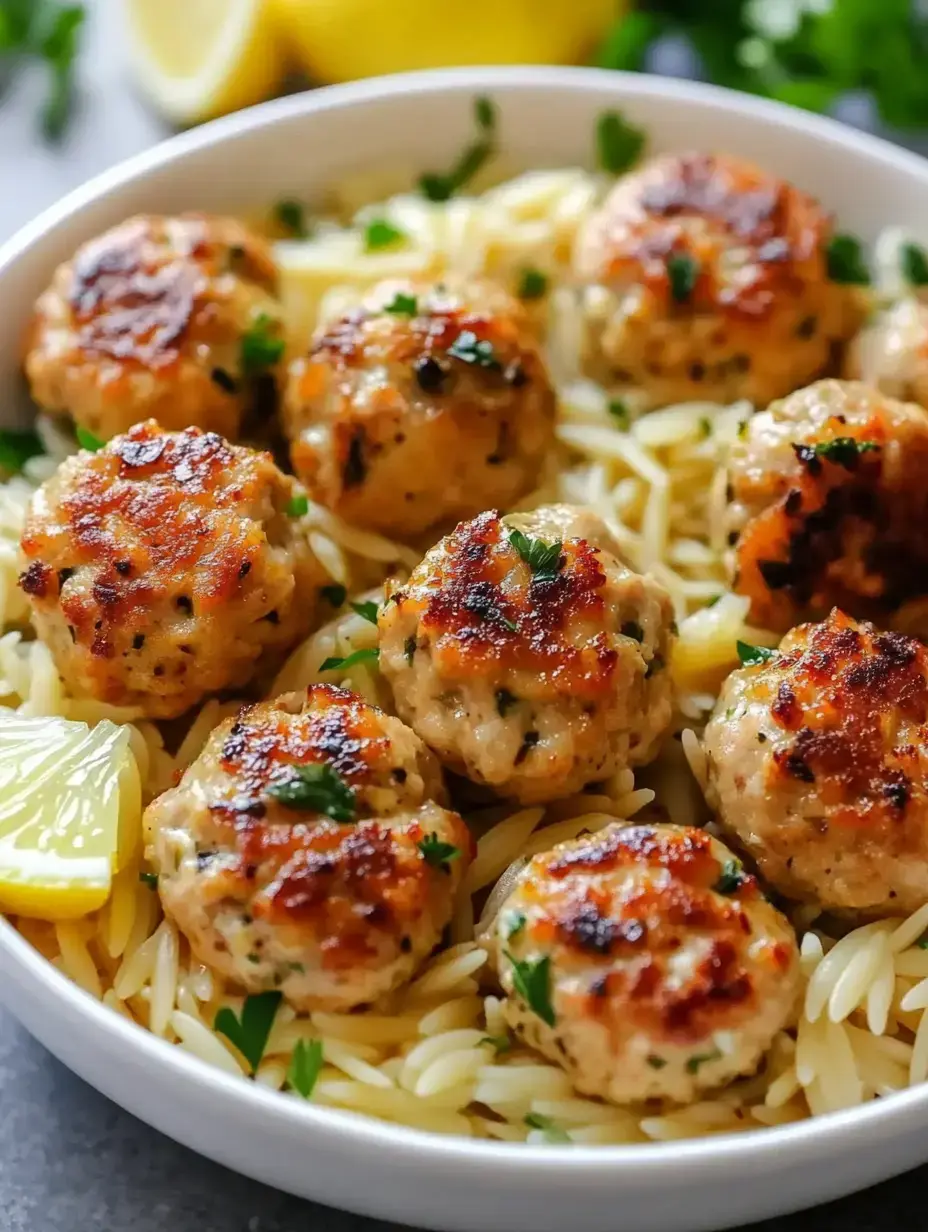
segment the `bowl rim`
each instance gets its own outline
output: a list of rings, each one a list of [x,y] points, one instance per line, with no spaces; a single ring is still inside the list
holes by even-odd
[[[617,1180],[634,1171],[642,1182],[654,1181],[670,1162],[676,1170],[727,1173],[733,1164],[755,1168],[776,1153],[780,1167],[802,1155],[814,1139],[827,1135],[834,1153],[862,1135],[875,1138],[892,1124],[894,1133],[921,1128],[928,1122],[928,1082],[857,1106],[787,1124],[691,1139],[620,1145],[534,1145],[439,1134],[382,1121],[363,1113],[319,1106],[240,1079],[189,1054],[107,1008],[57,969],[0,915],[0,944],[20,981],[43,986],[101,1036],[101,1044],[116,1059],[126,1047],[152,1067],[166,1067],[195,1087],[195,1095],[243,1110],[297,1136],[311,1129],[396,1159],[415,1151],[420,1164],[469,1168],[475,1178],[486,1165],[502,1164],[518,1179],[528,1180],[541,1166],[573,1181],[608,1169]],[[176,135],[103,171],[25,224],[0,247],[0,287],[9,268],[53,228],[132,181],[246,133],[303,116],[376,103],[400,95],[433,95],[453,91],[517,93],[542,86],[554,92],[588,93],[621,100],[655,97],[706,104],[720,111],[746,113],[768,126],[806,132],[824,144],[849,149],[861,163],[888,163],[928,186],[928,161],[885,140],[786,105],[703,83],[590,68],[552,67],[485,67],[432,70],[373,78],[276,99]]]

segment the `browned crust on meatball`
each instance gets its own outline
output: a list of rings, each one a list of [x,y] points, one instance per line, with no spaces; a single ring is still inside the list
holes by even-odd
[[[520,885],[522,900],[530,909],[524,946],[563,947],[575,971],[588,959],[591,969],[600,969],[604,956],[622,963],[594,980],[585,990],[570,995],[581,1000],[575,1011],[626,1034],[630,1022],[654,1038],[683,1043],[707,1038],[715,1028],[731,1028],[756,1011],[757,955],[745,961],[753,930],[745,907],[760,895],[755,878],[739,870],[733,874],[712,853],[710,836],[696,829],[672,830],[638,825],[610,828],[570,848],[535,857]],[[688,971],[674,966],[674,957],[696,931],[712,938],[706,955]],[[786,974],[793,959],[786,945],[770,943],[767,962]],[[604,882],[600,878],[634,868],[654,871],[646,880]]]
[[[495,675],[502,670],[518,670],[534,674],[540,687],[539,698],[569,693],[594,699],[612,691],[619,656],[604,629],[578,646],[569,635],[578,622],[601,618],[605,608],[602,592],[607,580],[598,549],[581,538],[563,541],[554,576],[537,577],[512,544],[498,513],[492,510],[460,525],[447,537],[430,598],[424,601],[397,589],[390,600],[405,610],[409,605],[419,613],[419,630],[429,638],[436,666],[443,677],[450,680]]]

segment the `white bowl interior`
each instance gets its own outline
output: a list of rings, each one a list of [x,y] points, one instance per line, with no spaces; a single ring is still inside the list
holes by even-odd
[[[622,1225],[628,1229],[718,1228],[825,1199],[878,1180],[928,1157],[928,1088],[816,1121],[748,1135],[638,1148],[529,1148],[438,1138],[286,1100],[211,1070],[112,1015],[55,972],[8,925],[0,921],[0,990],[14,1012],[62,1060],[126,1108],[188,1145],[261,1180],[334,1204],[433,1227],[552,1230],[568,1225],[580,1232]],[[430,73],[360,84],[279,101],[185,135],[91,182],[30,225],[0,252],[0,296],[6,308],[0,339],[0,380],[8,394],[0,405],[0,423],[11,423],[29,414],[19,374],[23,331],[32,301],[77,244],[135,212],[234,211],[294,194],[313,198],[346,174],[377,167],[442,168],[473,135],[470,100],[483,92],[498,102],[507,163],[515,167],[590,164],[596,118],[605,107],[617,107],[650,133],[651,149],[717,148],[755,160],[812,192],[837,213],[841,228],[871,239],[890,221],[924,234],[928,165],[914,156],[816,117],[708,87],[590,70],[489,70]]]

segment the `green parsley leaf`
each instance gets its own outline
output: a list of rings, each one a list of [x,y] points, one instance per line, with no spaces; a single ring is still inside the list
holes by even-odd
[[[507,940],[519,934],[524,928],[527,922],[526,916],[521,912],[511,912],[508,915],[504,924],[504,929]]]
[[[625,402],[618,399],[609,400],[608,406],[608,410],[620,427],[624,430],[628,430],[630,419],[629,411]]]
[[[634,621],[629,621],[622,624],[620,631],[622,635],[631,638],[639,643],[643,643],[644,639],[644,632],[640,624]]]
[[[268,794],[288,808],[316,813],[326,816],[339,823],[349,823],[354,821],[356,814],[356,803],[354,791],[329,763],[316,763],[290,767],[291,776],[268,787]]]
[[[149,889],[156,890],[158,883],[158,877],[156,873],[145,871],[139,871],[139,879],[140,883],[147,885]]]
[[[453,341],[446,351],[448,355],[465,363],[492,370],[499,370],[501,365],[495,354],[492,342],[488,340],[480,340],[472,330],[462,330]]]
[[[724,862],[718,879],[712,888],[718,893],[728,895],[734,893],[745,882],[746,878],[739,860],[733,858]]]
[[[460,849],[453,845],[438,839],[437,831],[427,835],[416,844],[426,862],[431,866],[449,872],[451,862],[460,856]]]
[[[702,1065],[720,1059],[722,1054],[718,1049],[713,1049],[712,1051],[704,1054],[695,1054],[688,1059],[685,1066],[686,1070],[689,1074],[696,1074]]]
[[[274,208],[274,217],[279,224],[294,237],[304,239],[309,236],[309,229],[306,224],[305,207],[301,202],[295,199],[285,199],[278,202]]]
[[[608,173],[617,175],[629,169],[639,158],[644,148],[646,137],[643,130],[628,123],[618,111],[606,111],[599,116],[596,129],[596,146],[599,166]]]
[[[716,594],[707,600],[706,604],[704,606],[707,608],[711,608],[715,606],[723,598],[722,594]]]
[[[903,276],[908,284],[914,287],[928,286],[928,253],[920,246],[912,242],[907,242],[902,247],[900,253],[900,260]]]
[[[918,948],[922,950],[928,950],[928,930],[920,936],[914,944]]]
[[[391,302],[384,307],[384,311],[393,315],[411,317],[415,317],[418,312],[418,302],[416,297],[398,291]]]
[[[567,1143],[572,1142],[569,1134],[550,1118],[537,1113],[529,1113],[524,1116],[524,1124],[531,1129],[542,1131],[551,1143]]]
[[[285,348],[285,340],[277,335],[280,328],[280,322],[261,312],[252,322],[249,328],[242,336],[240,346],[240,359],[242,371],[246,376],[255,376],[276,364],[282,358]]]
[[[757,646],[738,640],[736,644],[736,648],[740,662],[743,666],[756,666],[761,665],[776,657],[776,651],[762,646]]]
[[[513,528],[509,533],[509,541],[511,545],[532,571],[534,580],[541,582],[549,582],[554,580],[563,563],[562,550],[563,544],[559,541],[549,544],[540,539],[530,537]]]
[[[652,1069],[659,1070],[663,1068],[667,1065],[666,1059],[656,1054],[648,1054],[646,1059],[647,1063]]]
[[[246,996],[239,1019],[230,1007],[222,1007],[217,1013],[214,1020],[214,1030],[227,1037],[245,1058],[254,1075],[262,1058],[282,996],[277,990]]]
[[[498,1055],[506,1052],[510,1050],[512,1046],[511,1041],[507,1035],[491,1036],[487,1035],[478,1041],[479,1044],[488,1044],[492,1046]]]
[[[535,300],[544,297],[548,289],[549,280],[546,274],[535,268],[527,267],[522,271],[517,292],[520,298],[526,300]]]
[[[351,602],[350,606],[354,612],[370,623],[376,626],[378,618],[379,606],[375,601],[366,601],[364,602]]]
[[[856,439],[851,437],[838,437],[830,440],[816,443],[812,451],[814,455],[851,470],[855,468],[859,456],[865,453],[879,451],[880,447],[876,442]]]
[[[92,452],[96,452],[104,448],[105,442],[83,427],[78,425],[75,431],[76,438],[81,448]]]
[[[299,1039],[295,1046],[287,1072],[287,1080],[289,1087],[308,1100],[312,1094],[324,1061],[322,1041],[318,1039],[308,1040]]]
[[[711,420],[707,417],[702,417],[699,421],[698,426],[701,439],[708,439],[712,434],[712,425]]]
[[[347,590],[342,584],[330,584],[320,588],[319,593],[330,605],[336,608],[341,607],[345,602],[347,595]]]
[[[360,663],[370,661],[376,663],[379,659],[379,650],[375,648],[366,648],[355,651],[344,657],[330,657],[325,659],[319,667],[320,672],[335,670],[343,670]]]
[[[372,220],[366,227],[364,233],[364,247],[367,252],[372,252],[395,246],[407,238],[405,233],[383,218]]]
[[[419,179],[420,192],[429,200],[438,203],[447,201],[469,182],[496,152],[495,136],[496,118],[495,108],[489,99],[481,97],[475,100],[474,107],[476,125],[482,135],[464,150],[457,162],[448,173],[425,172]]]
[[[0,429],[0,469],[8,475],[15,475],[21,472],[26,461],[33,457],[43,455],[44,448],[40,438],[36,432],[30,430],[20,431],[8,429]]]
[[[832,237],[826,249],[826,260],[828,275],[832,281],[840,284],[861,285],[869,285],[871,278],[863,257],[861,241],[854,236],[847,234],[839,234]]]
[[[554,1027],[556,1019],[550,996],[550,957],[546,956],[535,961],[520,961],[507,951],[503,951],[505,956],[511,964],[513,985],[517,993],[533,1012],[549,1026]]]
[[[700,271],[700,265],[697,259],[686,253],[675,253],[668,256],[665,263],[672,297],[676,303],[684,303],[688,301],[695,287]]]
[[[308,497],[304,494],[297,494],[291,498],[286,507],[286,512],[289,517],[294,518],[299,518],[304,516],[308,513],[309,507],[309,502]]]
[[[56,141],[63,135],[71,114],[74,94],[74,69],[79,49],[79,37],[86,15],[84,6],[80,4],[47,4],[38,7],[44,27],[40,32],[36,49],[48,67],[50,78],[50,87],[42,113],[42,127],[48,141]]]

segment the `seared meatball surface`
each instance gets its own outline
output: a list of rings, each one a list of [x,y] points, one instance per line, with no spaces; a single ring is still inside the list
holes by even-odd
[[[749,420],[730,457],[729,541],[734,547],[734,588],[751,599],[751,621],[782,632],[803,618],[822,618],[835,604],[858,616],[885,621],[902,604],[928,594],[928,413],[919,406],[898,402],[861,383],[828,380],[799,391]]]
[[[268,245],[235,219],[186,214],[180,217],[136,216],[82,246],[73,259],[57,268],[51,286],[38,300],[29,338],[25,366],[34,399],[47,411],[68,416],[97,437],[106,440],[153,416],[169,430],[195,426],[236,438],[243,414],[253,402],[261,356],[242,341],[253,330],[279,338],[280,309],[275,298],[276,270]]]
[[[928,305],[913,297],[906,297],[875,315],[851,342],[845,362],[845,375],[850,378],[863,380],[889,396],[928,407]]]
[[[777,1032],[789,1022],[798,985],[798,946],[788,922],[762,896],[756,884],[722,843],[703,831],[667,825],[613,825],[534,857],[521,873],[484,940],[508,998],[505,1011],[510,1024],[527,1043],[567,1070],[578,1091],[624,1105],[658,1097],[683,1103],[755,1069]]]
[[[392,687],[398,712],[449,767],[507,797],[526,802],[549,801],[653,756],[671,718],[670,655],[672,618],[670,600],[661,586],[623,566],[604,523],[591,513],[562,505],[504,518],[491,511],[459,526],[428,553],[405,584],[393,588],[380,612],[381,668]]]
[[[444,789],[438,764],[410,729],[348,691],[316,684],[305,691],[253,706],[219,726],[179,784],[150,805],[145,816],[163,906],[203,962],[249,993],[277,989],[298,1009],[346,1010],[375,1001],[407,980],[439,941],[451,914],[454,894],[470,858],[471,842],[463,820],[444,806]]]
[[[906,915],[928,900],[928,656],[921,643],[900,633],[882,632],[835,609],[823,623],[802,625],[789,633],[769,661],[735,671],[725,683],[704,737],[710,787],[709,797],[726,832],[755,859],[762,876],[784,895],[831,910]]]
[[[826,256],[832,223],[816,202],[794,187],[745,161],[718,154],[687,153],[658,156],[619,181],[603,205],[578,234],[573,273],[582,286],[589,374],[609,385],[644,389],[651,406],[700,398],[723,402],[743,398],[763,404],[816,377],[828,363],[834,341],[849,335],[859,317],[856,291],[829,281]]]
[[[265,660],[273,660],[309,629],[321,570],[287,509],[296,487],[267,454],[229,444],[218,435],[193,428],[169,434],[151,420],[118,437],[97,453],[84,451],[67,459],[33,497],[21,541],[26,564],[19,583],[30,599],[36,633],[47,644],[71,695],[137,708],[149,718],[178,716],[211,692],[245,685]]]
[[[393,281],[376,286],[361,308],[317,330],[308,355],[291,363],[284,403],[284,426],[291,443],[292,465],[317,500],[352,523],[401,537],[413,536],[437,524],[449,524],[494,505],[510,506],[536,483],[538,470],[553,440],[554,394],[522,307],[501,288],[485,283],[423,285]]]

